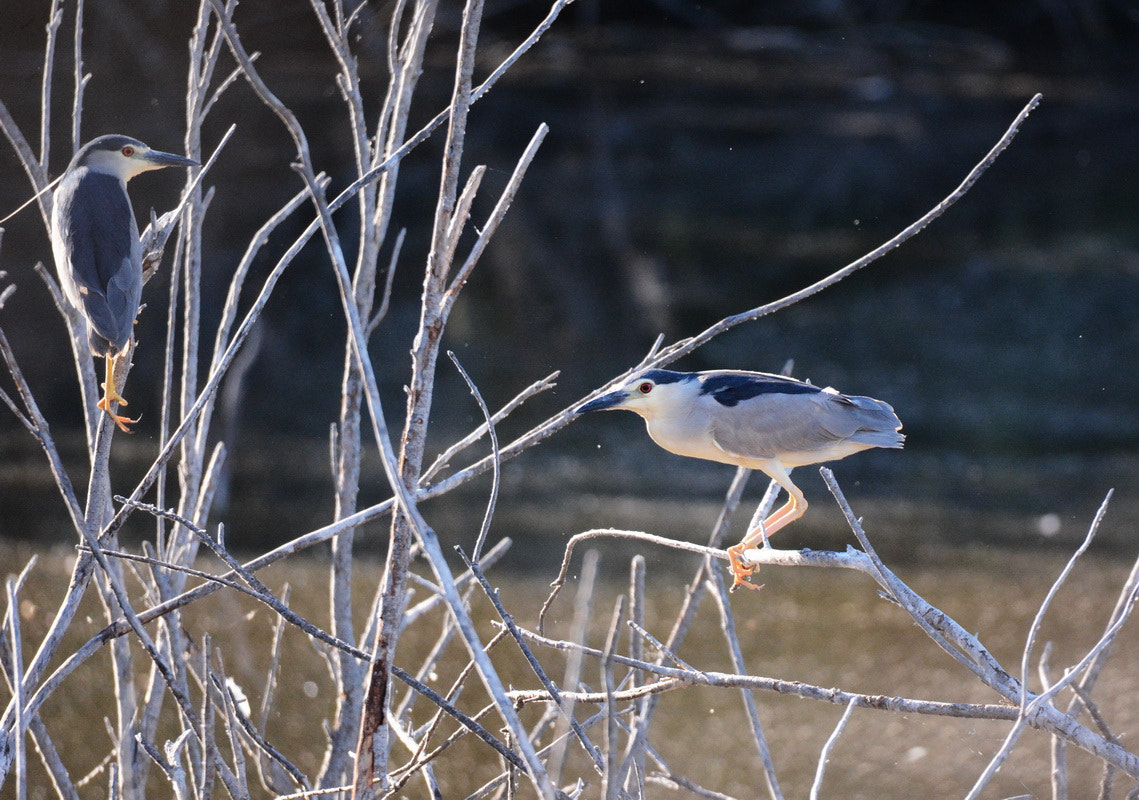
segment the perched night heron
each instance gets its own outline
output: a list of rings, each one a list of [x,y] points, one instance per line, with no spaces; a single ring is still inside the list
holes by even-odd
[[[637,375],[621,388],[578,407],[577,412],[624,409],[644,416],[651,439],[666,450],[684,456],[705,459],[762,471],[786,490],[790,500],[728,551],[735,588],[741,585],[757,588],[746,579],[756,570],[743,562],[742,554],[746,549],[803,515],[808,504],[799,488],[789,479],[790,468],[834,460],[874,447],[902,448],[901,422],[889,404],[867,397],[851,396],[783,376],[755,372],[722,370],[690,373],[653,369]]]
[[[125,183],[142,172],[173,166],[198,166],[198,162],[185,157],[153,150],[138,140],[120,135],[105,135],[88,142],[75,154],[55,190],[51,226],[52,245],[60,284],[69,302],[87,321],[91,353],[105,359],[104,397],[97,404],[126,432],[131,419],[115,414],[113,404],[127,405],[115,384],[115,363],[130,347],[134,322],[139,310],[142,285],[141,245],[136,221]]]

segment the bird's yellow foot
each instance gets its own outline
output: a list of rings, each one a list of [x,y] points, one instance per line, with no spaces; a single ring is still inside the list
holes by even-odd
[[[738,588],[742,586],[752,590],[760,590],[763,585],[754,585],[747,579],[758,571],[756,567],[745,564],[742,557],[745,543],[741,543],[727,548],[731,572],[733,577],[733,583],[729,590],[733,592]]]
[[[138,422],[138,418],[132,419],[128,417],[115,414],[111,409],[111,403],[116,402],[123,406],[128,405],[127,401],[118,394],[117,391],[106,391],[104,397],[97,403],[97,407],[101,410],[107,413],[121,430],[126,433],[134,432],[127,426]]]

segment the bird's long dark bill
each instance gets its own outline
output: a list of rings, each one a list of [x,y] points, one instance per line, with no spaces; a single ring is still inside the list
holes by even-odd
[[[628,393],[623,390],[618,390],[607,394],[597,398],[579,407],[576,411],[577,415],[589,412],[613,409],[628,398]]]
[[[152,150],[146,154],[146,161],[156,165],[164,167],[173,166],[181,166],[188,167],[201,165],[197,161],[175,154]]]

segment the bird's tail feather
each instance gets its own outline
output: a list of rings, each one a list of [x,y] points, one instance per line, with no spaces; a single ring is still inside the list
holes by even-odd
[[[892,407],[888,403],[868,397],[856,396],[847,396],[846,399],[861,412],[859,422],[859,430],[851,437],[853,441],[880,448],[902,448],[906,437],[898,431],[903,425]]]
[[[899,449],[903,448],[906,436],[896,431],[878,431],[860,430],[851,437],[852,441],[868,445],[872,447]]]

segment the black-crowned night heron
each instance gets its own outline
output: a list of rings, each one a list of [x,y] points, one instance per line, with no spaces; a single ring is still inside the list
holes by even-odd
[[[633,411],[645,419],[650,437],[661,447],[676,454],[760,470],[787,490],[789,500],[728,551],[735,588],[741,585],[757,588],[746,579],[756,570],[743,562],[742,552],[804,514],[808,504],[799,488],[789,479],[790,468],[840,459],[871,447],[902,448],[904,440],[899,419],[889,404],[867,397],[851,396],[779,375],[754,372],[725,370],[688,373],[656,369],[636,375],[621,388],[578,407],[577,413],[622,409]]]
[[[198,162],[178,155],[152,150],[144,143],[123,135],[106,135],[88,142],[75,154],[55,190],[51,224],[51,241],[61,287],[70,304],[87,320],[91,353],[106,360],[104,394],[97,406],[111,416],[122,430],[129,432],[128,423],[135,421],[115,413],[113,404],[127,405],[115,385],[115,361],[127,351],[140,305],[142,284],[141,245],[136,221],[125,183],[142,172],[173,166],[198,166]]]

